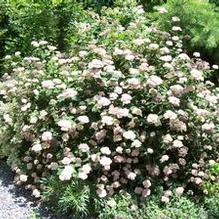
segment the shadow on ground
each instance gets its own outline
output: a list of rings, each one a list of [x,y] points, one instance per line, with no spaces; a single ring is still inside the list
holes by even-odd
[[[3,197],[1,197],[4,201],[3,203],[1,200],[1,207],[0,211],[4,212],[4,215],[2,212],[0,218],[3,219],[15,219],[13,218],[20,219],[67,219],[67,217],[52,214],[48,209],[48,207],[44,205],[40,205],[40,203],[35,200],[31,195],[32,194],[23,188],[23,187],[15,185],[13,181],[14,175],[13,173],[7,165],[5,161],[1,160],[0,161],[0,192]],[[16,211],[17,212],[19,216],[14,215],[14,211]],[[20,215],[24,214],[25,212],[25,215],[21,216]],[[6,206],[5,209],[3,209],[5,205]],[[13,216],[9,216],[12,215],[13,213]]]

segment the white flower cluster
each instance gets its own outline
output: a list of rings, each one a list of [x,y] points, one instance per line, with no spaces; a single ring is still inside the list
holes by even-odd
[[[1,84],[1,94],[4,100],[4,112],[0,112],[2,130],[7,130],[8,139],[0,138],[0,145],[7,145],[9,156],[17,175],[16,182],[21,183],[32,183],[31,187],[34,197],[40,197],[42,187],[40,181],[43,177],[58,175],[58,180],[68,185],[72,180],[92,184],[100,198],[111,196],[120,190],[132,185],[133,191],[143,199],[148,197],[156,186],[165,183],[166,187],[170,187],[180,178],[182,185],[173,192],[180,196],[191,183],[200,188],[205,178],[206,162],[218,159],[218,144],[219,140],[218,125],[218,112],[219,90],[212,82],[206,82],[205,77],[210,70],[201,66],[205,65],[196,52],[195,58],[191,58],[182,51],[181,29],[177,24],[179,17],[173,17],[171,22],[175,23],[170,33],[163,33],[153,26],[147,27],[144,16],[140,13],[136,19],[125,28],[113,19],[108,20],[97,17],[98,21],[102,31],[97,39],[92,35],[92,24],[79,24],[87,29],[79,31],[85,41],[84,47],[72,52],[72,57],[67,57],[42,41],[31,44],[39,50],[44,45],[42,52],[51,55],[46,59],[39,57],[26,58],[14,68],[12,76],[4,75]],[[166,204],[172,195],[172,191],[165,190],[161,200]],[[165,9],[159,8],[160,13],[166,13]],[[118,41],[117,36],[126,36]],[[218,68],[215,64],[214,69]]]

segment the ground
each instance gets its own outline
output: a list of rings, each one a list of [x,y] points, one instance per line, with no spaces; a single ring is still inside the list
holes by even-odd
[[[65,219],[64,217],[58,216],[54,216],[50,213],[48,211],[46,207],[39,206],[39,202],[38,204],[24,188],[17,186],[13,183],[13,173],[11,172],[9,167],[2,161],[0,161],[0,219],[32,219],[39,218],[35,216],[38,215],[40,219]]]

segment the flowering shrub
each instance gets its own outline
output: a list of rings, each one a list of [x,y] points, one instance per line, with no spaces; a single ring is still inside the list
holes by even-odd
[[[202,189],[209,163],[218,159],[218,144],[219,140],[218,123],[218,109],[219,89],[215,87],[213,83],[204,79],[212,72],[208,63],[201,60],[197,52],[192,59],[182,51],[181,29],[178,25],[179,18],[174,16],[171,20],[173,27],[169,33],[159,31],[152,23],[150,27],[143,11],[139,6],[130,9],[135,16],[129,18],[128,23],[121,19],[121,13],[118,8],[103,10],[103,17],[96,16],[97,21],[87,25],[88,29],[82,32],[81,24],[78,24],[78,31],[84,41],[80,48],[75,49],[70,57],[57,51],[56,47],[50,45],[45,41],[31,42],[35,49],[33,55],[16,62],[12,56],[8,60],[9,72],[4,74],[1,84],[1,109],[0,142],[2,155],[8,157],[8,162],[16,173],[15,181],[19,184],[24,183],[28,189],[32,190],[34,196],[39,198],[42,192],[54,200],[58,199],[59,204],[66,207],[65,211],[74,210],[81,212],[76,202],[69,198],[69,194],[73,195],[75,183],[86,187],[86,191],[80,190],[80,194],[84,194],[89,197],[82,200],[85,206],[96,196],[100,198],[110,197],[122,190],[136,193],[141,200],[145,200],[154,191],[161,186],[163,191],[161,202],[168,203],[174,192],[179,196],[188,191],[194,193]],[[99,27],[99,31],[91,32],[92,26]],[[118,12],[120,15],[118,19],[112,19]]]

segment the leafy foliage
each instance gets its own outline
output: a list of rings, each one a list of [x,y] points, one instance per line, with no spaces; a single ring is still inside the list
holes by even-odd
[[[31,41],[36,40],[46,40],[52,43],[57,44],[59,49],[63,51],[68,48],[68,32],[70,25],[72,29],[71,35],[73,35],[73,24],[79,19],[83,22],[83,17],[86,13],[83,9],[80,3],[73,1],[65,0],[57,2],[49,0],[47,1],[35,1],[29,0],[17,1],[9,0],[7,4],[3,3],[3,9],[1,12],[1,20],[2,32],[1,37],[3,43],[2,44],[1,56],[3,57],[7,54],[11,54],[13,50],[13,52],[20,51],[24,55],[30,55],[31,53],[29,49]]]
[[[217,5],[218,7],[219,5],[219,1],[217,0],[209,0],[210,3],[213,3]]]
[[[137,218],[147,219],[176,218],[207,219],[209,215],[218,218],[218,208],[217,196],[218,188],[218,163],[219,155],[218,144],[219,140],[218,111],[219,89],[211,82],[207,80],[219,66],[211,66],[202,60],[197,52],[190,58],[183,47],[183,41],[190,52],[197,47],[204,51],[217,49],[218,42],[210,39],[218,31],[204,30],[203,25],[210,22],[203,16],[210,10],[206,18],[214,18],[216,6],[201,1],[197,7],[200,14],[196,16],[194,9],[198,3],[191,0],[186,1],[181,9],[178,1],[169,1],[167,5],[169,13],[159,6],[158,22],[152,23],[142,6],[135,0],[98,1],[98,7],[92,2],[63,0],[39,1],[24,0],[19,2],[10,0],[1,12],[1,36],[4,42],[2,48],[11,54],[4,57],[4,74],[0,83],[0,157],[7,157],[8,163],[16,173],[15,180],[16,184],[25,184],[35,197],[50,203],[54,210],[81,218],[91,214],[103,219],[116,218],[128,219]],[[152,7],[163,1],[143,1]],[[200,200],[204,200],[204,207],[198,205]],[[176,14],[182,15],[182,10],[185,15],[180,19]],[[209,43],[203,46],[203,38]],[[188,35],[193,37],[190,44]],[[93,11],[87,8],[97,8]]]
[[[167,0],[138,0],[139,3],[142,4],[146,12],[147,11],[152,11],[154,7],[155,6],[160,5],[167,2]]]
[[[43,179],[44,188],[43,197],[43,201],[45,201],[50,204],[53,210],[57,211],[58,212],[64,213],[67,215],[73,215],[77,217],[77,218],[81,218],[89,214],[90,204],[90,198],[91,196],[89,187],[80,182],[72,181],[71,183],[65,184],[64,185],[54,176],[52,176],[47,178]]]
[[[215,5],[209,3],[203,0],[199,1],[189,0],[178,0],[180,1],[169,0],[167,4],[163,6],[168,10],[168,13],[164,13],[161,17],[159,13],[157,17],[161,26],[167,31],[170,27],[170,23],[167,21],[173,16],[177,16],[181,18],[180,25],[183,29],[184,37],[185,35],[184,41],[185,45],[190,52],[198,51],[202,53],[203,57],[207,58],[213,63],[219,63],[219,58],[217,53],[219,46],[219,14]]]
[[[209,170],[208,170],[206,178],[208,178],[208,181],[207,179],[204,185],[204,189],[207,194],[214,194],[219,192],[219,163],[214,163],[210,165],[209,166]]]
[[[217,219],[219,216],[219,194],[218,192],[214,194],[209,197],[206,197],[204,203],[205,208],[209,211],[208,212],[209,218]]]

